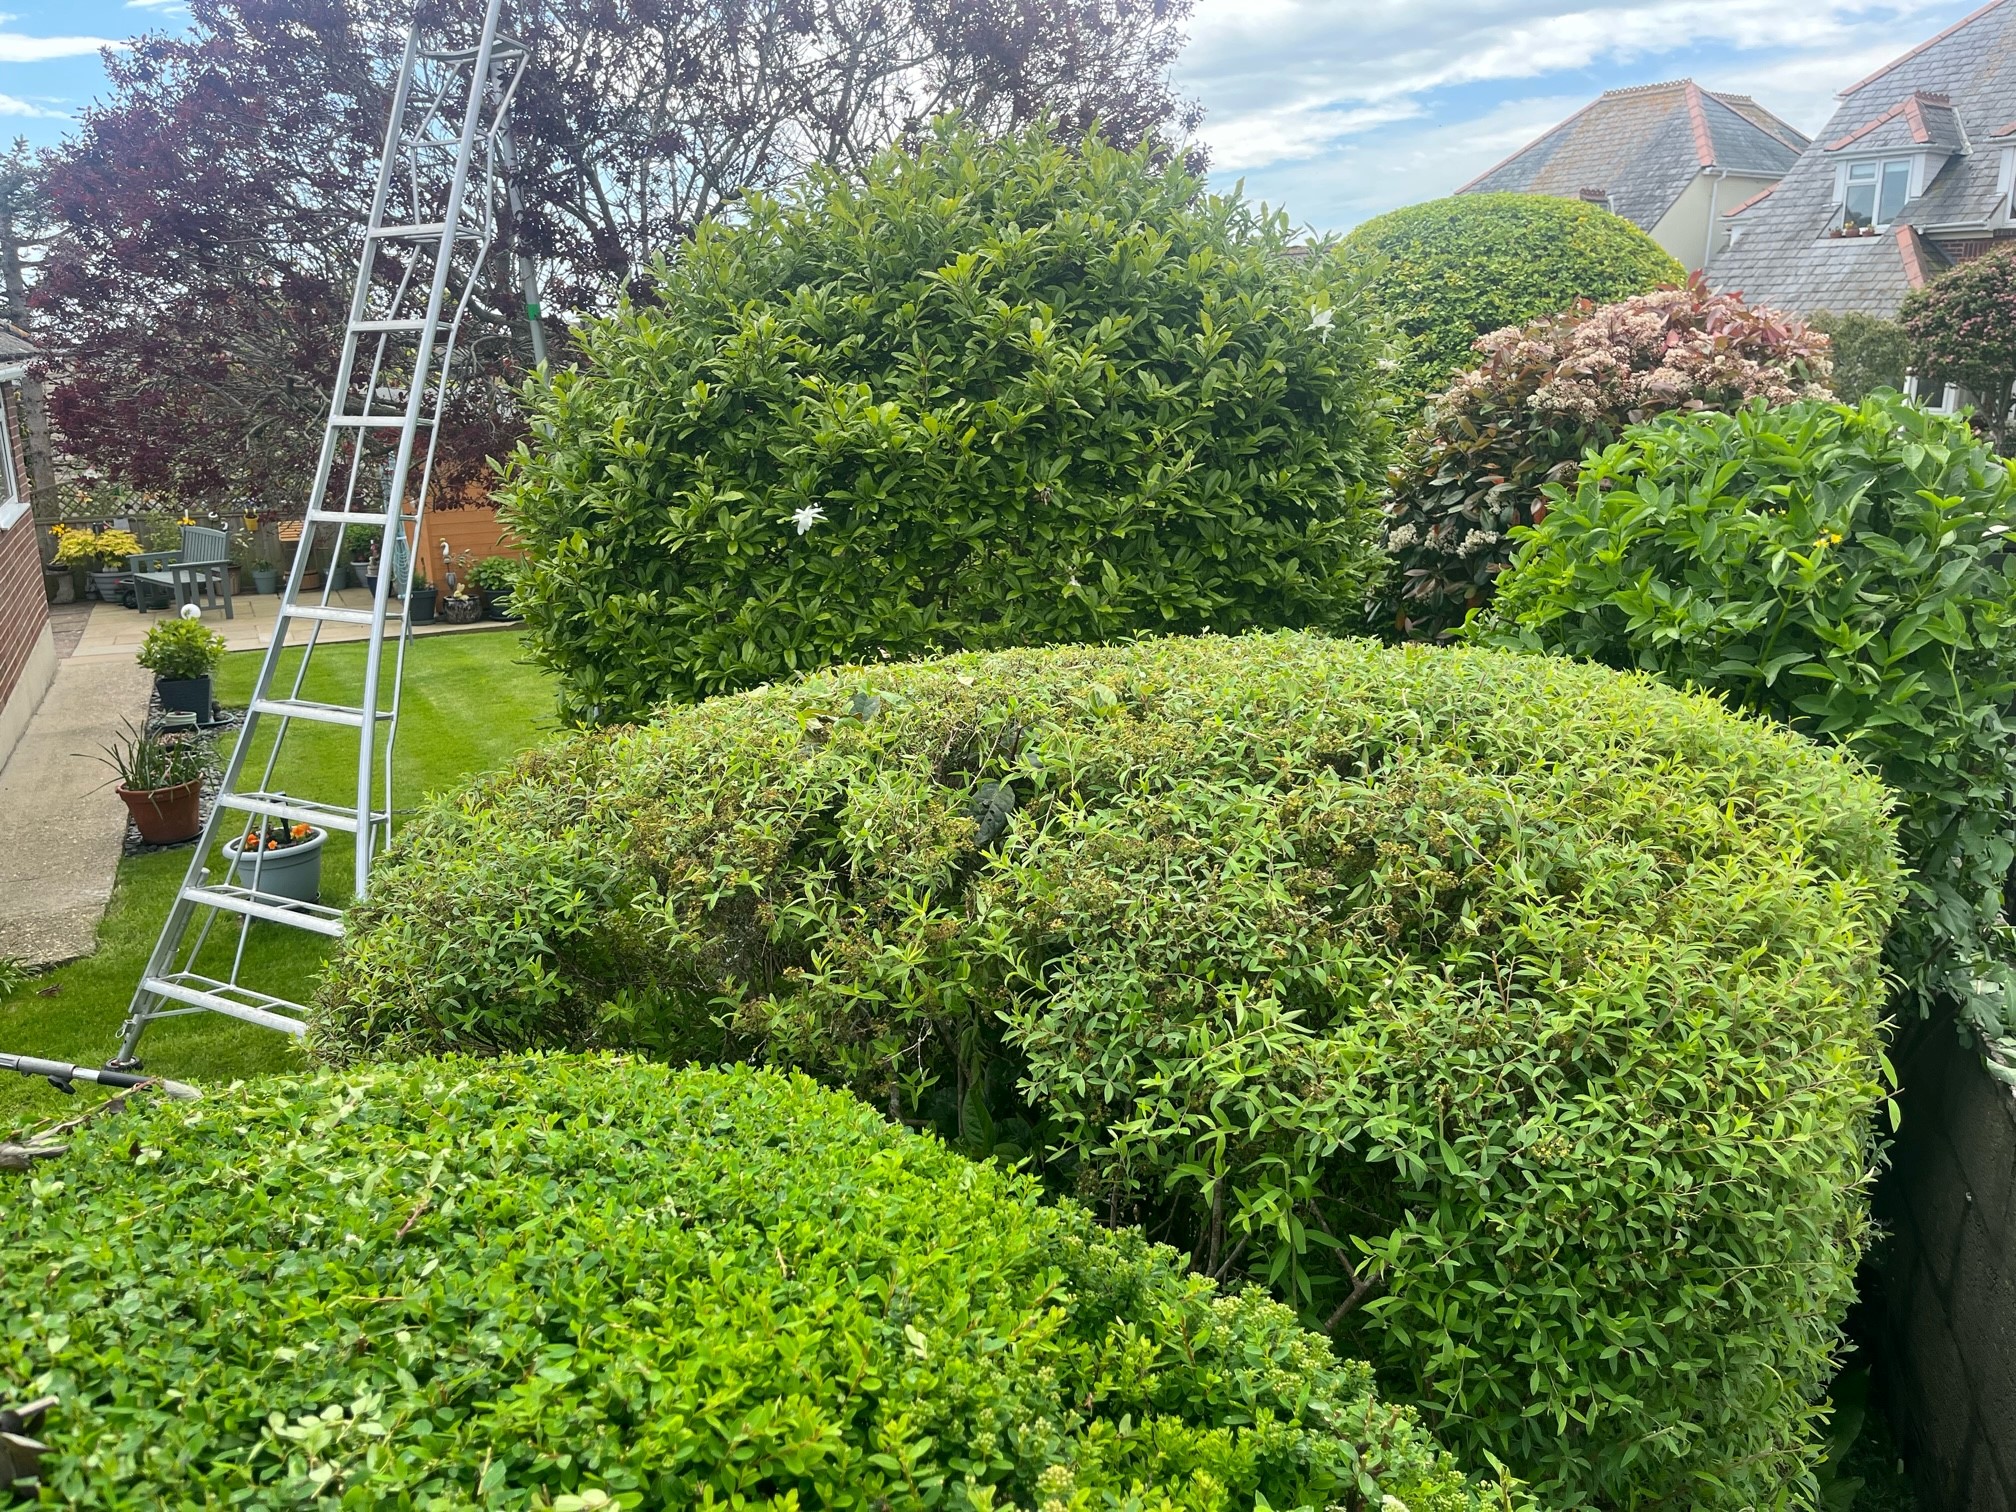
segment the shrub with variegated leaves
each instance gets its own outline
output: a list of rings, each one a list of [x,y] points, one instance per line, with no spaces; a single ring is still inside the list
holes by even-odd
[[[1795,319],[1728,293],[1711,293],[1697,277],[1684,288],[1662,289],[1599,307],[1585,302],[1561,315],[1493,333],[1478,340],[1479,363],[1433,401],[1391,475],[1385,546],[1395,565],[1391,586],[1393,623],[1412,637],[1441,636],[1490,599],[1496,578],[1512,558],[1511,531],[1543,515],[1542,488],[1572,479],[1587,449],[1610,444],[1627,425],[1665,412],[1735,409],[1760,396],[1772,404],[1830,396],[1828,340]]]

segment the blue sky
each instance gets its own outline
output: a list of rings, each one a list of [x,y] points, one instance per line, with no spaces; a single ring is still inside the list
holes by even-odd
[[[1212,148],[1216,180],[1244,179],[1249,194],[1286,208],[1300,225],[1338,231],[1384,209],[1448,193],[1605,89],[1690,75],[1707,88],[1747,93],[1810,134],[1826,121],[1837,91],[1966,14],[1976,0],[1414,0],[1199,0],[1178,82],[1207,107],[1201,134]],[[56,141],[73,113],[103,87],[97,47],[146,29],[179,26],[187,12],[174,0],[0,0],[0,136]]]

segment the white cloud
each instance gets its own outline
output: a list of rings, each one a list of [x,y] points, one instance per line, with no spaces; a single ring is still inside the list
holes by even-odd
[[[1339,228],[1396,205],[1447,194],[1608,88],[1691,74],[1707,88],[1748,93],[1801,128],[1815,133],[1833,111],[1835,93],[1959,17],[1967,0],[1506,0],[1199,0],[1176,82],[1201,100],[1207,113],[1199,132],[1221,181],[1244,172],[1250,189],[1319,228]]]
[[[181,0],[124,0],[125,8],[137,8],[158,10],[168,13],[177,13],[186,12],[188,8]]]
[[[0,32],[0,63],[32,63],[70,57],[92,55],[107,47],[121,47],[125,45],[109,39],[76,36],[66,37],[36,37],[10,32]]]
[[[23,117],[53,119],[67,119],[66,112],[46,108],[0,92],[0,117]]]

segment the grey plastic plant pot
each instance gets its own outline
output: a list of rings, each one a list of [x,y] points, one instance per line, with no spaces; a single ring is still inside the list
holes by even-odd
[[[163,710],[193,713],[199,721],[209,721],[212,710],[212,679],[209,673],[197,678],[183,679],[155,679],[155,689]]]
[[[323,849],[327,832],[317,827],[309,839],[299,844],[258,854],[245,852],[240,837],[227,841],[223,848],[230,865],[234,885],[303,903],[318,902]]]

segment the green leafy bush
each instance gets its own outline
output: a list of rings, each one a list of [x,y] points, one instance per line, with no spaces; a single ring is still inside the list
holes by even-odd
[[[313,1050],[331,1061],[455,1048],[630,1044],[678,1057],[763,1056],[856,1088],[889,1113],[927,1118],[970,1152],[1033,1158],[1051,1186],[1186,1250],[1205,1273],[1262,1279],[1428,1411],[1453,1448],[1496,1453],[1561,1504],[1757,1506],[1800,1476],[1863,1233],[1862,1181],[1876,1074],[1877,955],[1895,877],[1882,789],[1839,757],[1698,697],[1556,659],[1279,635],[1008,652],[847,671],[670,712],[659,727],[582,736],[542,751],[417,821],[374,880],[310,1018]]]
[[[137,662],[163,680],[197,679],[212,674],[225,653],[226,644],[222,636],[209,628],[200,620],[176,617],[157,622],[148,631],[136,656]]]
[[[1409,435],[1390,477],[1384,543],[1394,563],[1390,620],[1401,634],[1421,638],[1446,636],[1488,600],[1512,555],[1515,531],[1544,514],[1547,484],[1572,480],[1587,448],[1610,443],[1630,422],[1672,410],[1733,409],[1760,395],[1774,402],[1828,396],[1827,343],[1781,312],[1746,305],[1738,294],[1713,293],[1697,280],[1597,308],[1585,303],[1561,314],[1490,334],[1477,342],[1477,364],[1431,402],[1423,422]]]
[[[1593,204],[1541,195],[1489,193],[1454,196],[1405,207],[1362,223],[1346,237],[1340,249],[1346,261],[1369,274],[1372,302],[1409,340],[1409,353],[1399,373],[1398,389],[1416,402],[1445,388],[1458,372],[1473,365],[1472,343],[1487,333],[1565,311],[1581,300],[1606,303],[1686,279],[1684,268],[1633,223]]]
[[[1934,416],[1893,394],[1874,395],[1857,408],[1811,403],[1641,426],[1588,462],[1572,492],[1561,489],[1500,585],[1494,639],[1652,672],[1677,685],[1703,687],[1824,741],[1845,745],[1881,773],[1895,794],[1910,897],[1888,947],[1892,965],[1922,1001],[1946,994],[1992,1033],[2016,1030],[2016,956],[2002,915],[2016,816],[2016,568],[2016,477],[1956,419]]]
[[[1900,323],[1860,312],[1837,314],[1821,311],[1808,318],[1808,327],[1829,337],[1831,364],[1831,386],[1840,401],[1859,405],[1865,397],[1879,389],[1903,390],[1910,365],[1908,338]]]
[[[732,223],[708,223],[658,276],[656,305],[632,307],[579,333],[584,362],[530,395],[537,449],[520,451],[501,499],[531,559],[513,594],[537,657],[560,675],[568,714],[609,722],[841,660],[949,649],[1120,638],[1140,632],[1355,623],[1378,565],[1375,510],[1360,497],[1385,463],[1375,340],[1359,310],[1359,289],[1326,254],[1292,258],[1289,223],[1232,197],[1204,195],[1199,178],[1087,138],[1072,149],[1041,130],[995,143],[946,127],[913,154],[885,153],[856,181],[818,170],[788,203],[752,196]]]
[[[2016,386],[2016,249],[2002,246],[1987,254],[1960,264],[1905,296],[1898,317],[1905,331],[1911,363],[1935,393],[1951,382],[1970,390],[1978,407],[1975,419],[1999,447],[2010,438],[2011,390]]]
[[[776,1073],[687,1071],[607,1059],[523,1065],[449,1061],[335,1077],[259,1081],[193,1107],[170,1104],[98,1124],[0,1215],[10,1277],[31,1279],[0,1342],[0,1376],[14,1398],[54,1393],[44,1484],[62,1506],[742,1507],[1235,1509],[1304,1507],[1468,1509],[1484,1501],[1406,1410],[1377,1402],[1366,1365],[1341,1361],[1264,1294],[1224,1295],[1136,1233],[1105,1233],[1075,1204],[1043,1205],[1036,1184],[892,1127],[852,1099]],[[1510,1485],[1491,1488],[1490,1507],[1525,1505]]]

